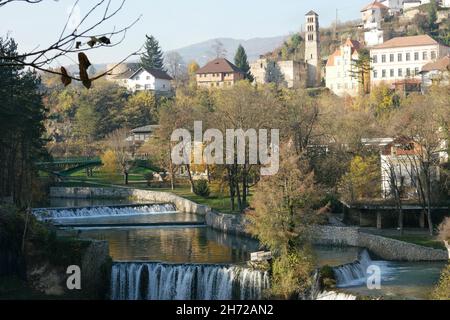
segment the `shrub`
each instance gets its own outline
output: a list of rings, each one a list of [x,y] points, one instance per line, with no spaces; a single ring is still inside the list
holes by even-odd
[[[449,241],[450,243],[450,217],[447,217],[438,228],[439,234],[439,240],[444,241]]]
[[[149,172],[144,175],[144,177],[147,183],[147,187],[148,186],[150,187],[153,180],[154,180],[155,176],[153,172]]]
[[[297,251],[282,255],[274,260],[273,264],[272,285],[271,292],[276,297],[280,297],[284,299],[297,299],[307,291],[311,287],[312,283],[311,274],[314,268],[313,260],[310,254],[306,251]]]
[[[320,275],[321,285],[322,289],[326,289],[335,288],[336,286],[336,281],[334,273],[333,268],[327,265],[323,266],[320,270]]]
[[[199,196],[206,198],[209,197],[210,193],[210,191],[208,183],[206,180],[200,180],[194,183],[194,193]]]
[[[441,275],[440,281],[434,290],[431,295],[431,299],[436,300],[450,300],[450,264],[446,266]]]

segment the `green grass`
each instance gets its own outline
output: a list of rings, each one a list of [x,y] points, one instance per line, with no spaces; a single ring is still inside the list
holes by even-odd
[[[164,188],[149,188],[146,182],[145,175],[151,171],[151,170],[139,167],[130,170],[129,181],[127,187],[173,193],[197,203],[208,206],[217,211],[224,213],[239,213],[236,211],[231,211],[230,198],[227,194],[223,194],[211,192],[211,195],[207,198],[200,197],[192,193],[189,185],[184,182],[182,185],[177,185],[175,190]],[[82,169],[73,173],[65,180],[57,185],[63,187],[94,187],[117,186],[125,187],[123,176],[107,174],[97,169],[93,171],[93,177],[87,177],[84,169]]]
[[[390,236],[392,235],[386,237],[390,238],[419,245],[433,248],[438,249],[442,249],[447,250],[442,242],[437,240],[433,237],[424,235],[412,235],[394,236]]]

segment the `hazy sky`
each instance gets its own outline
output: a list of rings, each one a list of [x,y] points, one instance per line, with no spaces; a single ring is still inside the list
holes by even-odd
[[[209,0],[127,0],[124,7],[117,16],[103,26],[103,31],[111,31],[114,27],[121,28],[143,14],[141,19],[128,34],[124,43],[119,47],[91,51],[90,58],[95,63],[116,61],[140,47],[145,39],[145,34],[153,34],[159,41],[164,51],[182,47],[213,38],[224,37],[243,39],[285,35],[300,30],[305,19],[304,14],[313,8],[320,16],[321,25],[328,26],[335,18],[337,8],[340,21],[360,18],[360,9],[371,0],[347,0],[343,1],[329,0]],[[70,0],[43,0],[41,4],[12,3],[0,8],[0,36],[4,36],[8,33],[17,40],[21,51],[31,50],[38,46],[44,47],[55,41],[61,32],[74,1]],[[81,0],[79,6],[81,16],[86,13],[96,1],[90,0]],[[117,7],[122,0],[112,0],[112,7]],[[98,10],[97,18],[103,14]]]

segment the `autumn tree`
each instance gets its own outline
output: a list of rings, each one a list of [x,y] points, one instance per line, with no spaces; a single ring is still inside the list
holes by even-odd
[[[370,91],[370,74],[372,69],[371,64],[370,51],[366,49],[362,49],[358,51],[358,58],[353,60],[352,63],[351,73],[351,77],[357,79],[360,86],[360,93],[364,94],[368,94]]]
[[[131,169],[132,161],[132,156],[133,152],[132,147],[132,143],[127,139],[129,136],[129,130],[125,128],[121,128],[123,129],[118,129],[107,136],[106,143],[107,147],[113,152],[116,162],[117,166],[120,170],[123,175],[125,185],[128,185],[129,181],[129,170]]]
[[[123,110],[123,114],[125,122],[125,126],[129,128],[135,128],[151,124],[156,123],[157,119],[157,100],[155,96],[152,92],[148,91],[140,91],[130,96],[126,102]]]
[[[354,201],[379,197],[380,193],[381,177],[380,179],[381,174],[379,160],[379,156],[372,156],[366,157],[356,156],[351,162],[348,173],[343,176],[340,183],[340,191],[342,195],[350,201]]]

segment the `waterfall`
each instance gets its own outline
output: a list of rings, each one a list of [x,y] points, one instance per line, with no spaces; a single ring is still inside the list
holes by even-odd
[[[48,220],[72,218],[90,218],[113,217],[120,217],[133,216],[157,214],[165,214],[176,213],[176,207],[172,204],[153,204],[149,205],[130,207],[94,207],[84,208],[62,209],[37,209],[33,211],[34,215],[40,220]]]
[[[269,287],[269,277],[268,272],[256,271],[236,266],[210,265],[173,265],[158,263],[114,263],[112,268],[111,281],[111,300],[232,300],[236,299],[243,300],[258,300],[262,298],[264,290]]]
[[[359,285],[365,282],[367,277],[367,270],[369,266],[373,264],[373,262],[367,250],[363,250],[360,254],[358,260],[352,263],[333,268],[337,283],[338,287],[346,287]]]

